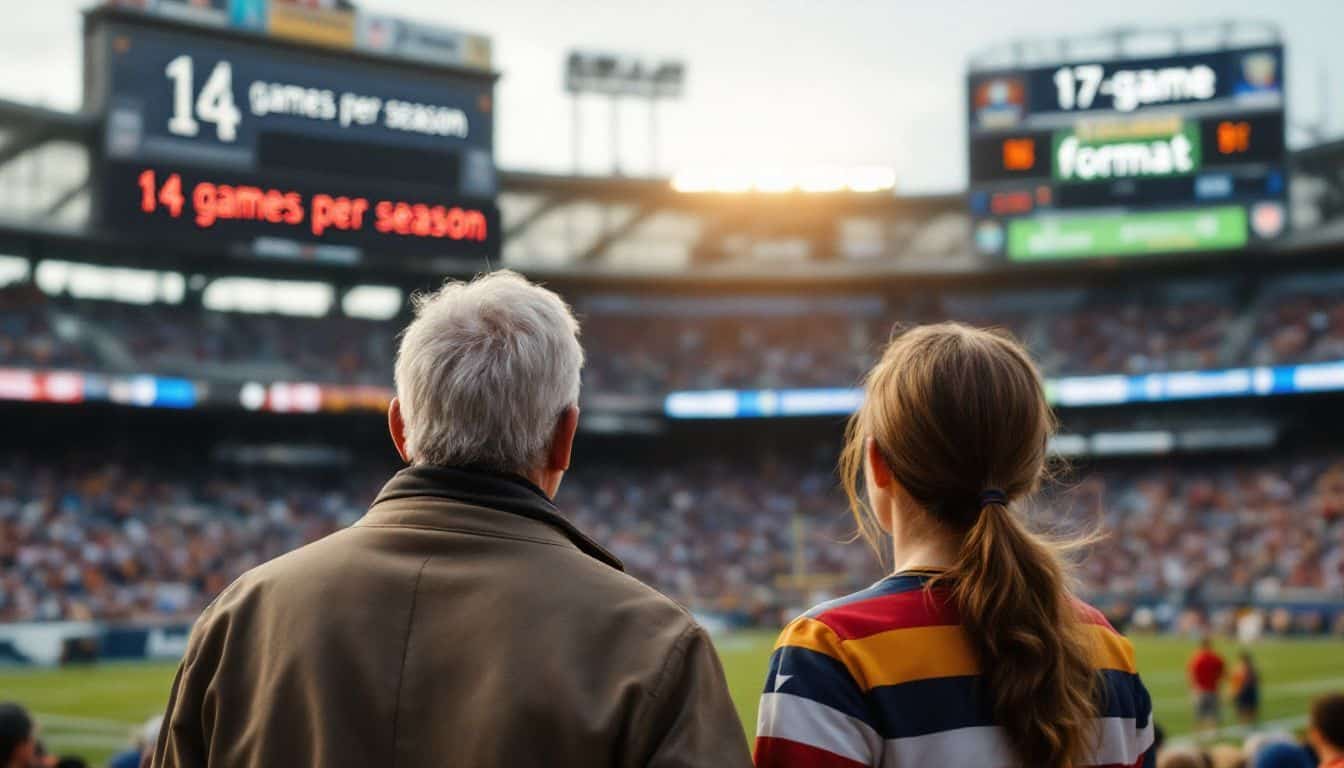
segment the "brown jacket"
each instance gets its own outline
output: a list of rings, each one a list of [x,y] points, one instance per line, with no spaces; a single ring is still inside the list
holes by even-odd
[[[396,474],[358,524],[251,570],[226,589],[199,617],[176,678],[152,765],[162,768],[211,765],[243,768],[470,766],[634,767],[750,766],[747,741],[727,691],[722,669],[706,634],[683,609],[622,571],[619,561],[568,523],[539,489],[520,478],[462,469],[417,466]]]

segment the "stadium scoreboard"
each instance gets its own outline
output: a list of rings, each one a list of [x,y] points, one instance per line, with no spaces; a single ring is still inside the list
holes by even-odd
[[[1080,60],[1031,69],[972,71],[968,82],[970,208],[975,249],[983,256],[1025,262],[1052,259],[1233,250],[1278,238],[1286,229],[1283,48],[1276,45],[1144,59]]]
[[[100,227],[132,238],[225,249],[250,255],[350,263],[492,257],[500,243],[493,151],[493,72],[441,67],[281,42],[261,34],[195,26],[107,6],[88,13],[86,31],[86,105],[105,116],[96,169],[95,210]]]

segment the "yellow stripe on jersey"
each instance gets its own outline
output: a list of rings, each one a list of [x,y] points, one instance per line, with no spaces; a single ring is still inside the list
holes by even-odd
[[[1107,627],[1093,624],[1089,625],[1095,644],[1093,652],[1093,664],[1098,669],[1108,669],[1137,674],[1137,668],[1134,651],[1131,643],[1124,637]]]
[[[867,690],[863,671],[851,662],[847,654],[842,648],[843,642],[831,628],[819,620],[807,617],[801,617],[790,623],[782,632],[775,645],[775,650],[785,646],[801,648],[824,654],[839,661],[848,671],[851,677],[863,690]]]
[[[977,659],[962,627],[954,624],[890,630],[843,643],[843,652],[861,672],[864,690],[930,678],[973,675],[979,672]]]
[[[790,646],[808,649],[835,658],[844,665],[862,690],[934,678],[974,675],[980,672],[975,652],[961,626],[942,625],[889,630],[858,639],[841,640],[832,629],[819,620],[805,617],[793,621],[781,635],[775,647]],[[1133,650],[1130,642],[1105,626],[1090,624],[1086,628],[1093,641],[1093,663],[1096,668],[1135,673],[1136,667]]]

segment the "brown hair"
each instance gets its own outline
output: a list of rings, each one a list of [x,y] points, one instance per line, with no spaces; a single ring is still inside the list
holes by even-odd
[[[882,532],[861,494],[867,438],[872,438],[895,478],[934,523],[960,536],[960,550],[955,567],[929,585],[945,585],[979,661],[986,699],[1021,764],[1054,768],[1085,763],[1096,709],[1090,639],[1068,587],[1068,574],[1060,550],[1068,546],[1034,534],[1010,510],[1011,503],[1035,492],[1045,472],[1047,443],[1055,427],[1039,373],[1025,349],[1008,336],[947,322],[914,328],[895,338],[866,378],[864,403],[850,420],[840,464],[841,477],[860,531],[881,556]],[[1001,490],[1004,500],[980,501],[986,490]]]

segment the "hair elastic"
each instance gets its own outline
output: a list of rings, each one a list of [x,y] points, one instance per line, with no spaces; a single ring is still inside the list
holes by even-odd
[[[979,496],[979,504],[980,508],[995,504],[1003,506],[1007,506],[1008,502],[1008,497],[1002,490],[995,488],[990,488],[981,492]]]

